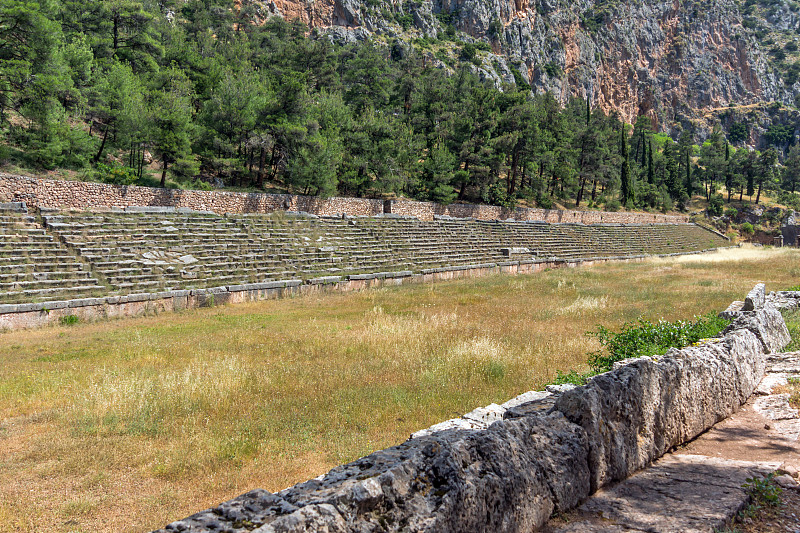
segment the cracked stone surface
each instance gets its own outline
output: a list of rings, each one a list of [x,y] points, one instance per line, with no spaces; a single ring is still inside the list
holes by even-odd
[[[555,533],[604,532],[706,533],[723,526],[746,502],[747,496],[742,486],[747,478],[766,474],[778,467],[780,463],[764,463],[732,460],[692,455],[668,455],[647,469],[608,489],[601,490],[579,508],[576,519],[568,524],[548,531]]]
[[[798,411],[789,405],[790,394],[771,394],[773,395],[764,396],[756,399],[754,403],[755,410],[770,420],[776,420],[798,419]]]

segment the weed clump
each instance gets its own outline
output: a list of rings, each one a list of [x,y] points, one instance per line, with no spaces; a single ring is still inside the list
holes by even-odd
[[[71,314],[59,317],[59,323],[63,326],[71,326],[79,323],[80,319],[78,316]]]
[[[653,356],[663,355],[669,348],[678,348],[688,346],[702,339],[716,337],[731,321],[719,317],[712,313],[697,317],[692,321],[679,320],[674,322],[660,320],[656,323],[641,319],[636,322],[626,322],[617,333],[603,326],[598,326],[596,330],[587,334],[595,337],[604,348],[590,354],[588,362],[593,371],[600,373],[610,370],[615,362],[632,357]]]

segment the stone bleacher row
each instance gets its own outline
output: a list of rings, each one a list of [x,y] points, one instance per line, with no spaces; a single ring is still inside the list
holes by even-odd
[[[125,212],[43,211],[40,222],[21,205],[4,204],[0,210],[0,303],[47,301],[90,296],[126,294],[182,289],[194,289],[274,280],[301,279],[401,271],[421,272],[430,269],[503,262],[513,260],[597,258],[696,251],[725,245],[724,238],[694,225],[587,226],[579,225],[444,219],[428,222],[399,217],[347,218],[301,216],[282,213],[267,215],[223,215],[175,210],[159,212]]]

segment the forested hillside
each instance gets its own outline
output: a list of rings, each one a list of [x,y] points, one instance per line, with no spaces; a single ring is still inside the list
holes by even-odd
[[[743,108],[723,109],[720,127],[702,131],[691,123],[672,125],[667,136],[660,116],[647,113],[625,126],[622,113],[596,98],[537,91],[530,72],[510,67],[511,80],[488,75],[483,66],[498,50],[491,38],[475,39],[455,27],[455,18],[436,15],[443,30],[434,37],[415,36],[415,18],[392,18],[407,33],[359,39],[339,38],[335,32],[311,30],[301,21],[266,15],[262,4],[221,0],[185,0],[31,1],[5,0],[0,6],[0,159],[9,169],[64,169],[79,177],[113,182],[192,187],[228,186],[277,189],[312,195],[403,196],[442,202],[465,200],[507,205],[522,201],[547,208],[556,201],[615,209],[621,206],[667,210],[683,206],[692,194],[702,193],[710,200],[723,188],[728,198],[746,195],[758,201],[763,190],[789,189],[793,195],[800,172],[800,152],[795,145],[796,112],[789,106],[775,103],[760,152],[745,148],[754,127]]]

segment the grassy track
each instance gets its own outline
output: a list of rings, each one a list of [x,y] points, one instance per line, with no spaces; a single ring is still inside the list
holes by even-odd
[[[0,334],[0,531],[144,531],[257,487],[278,490],[380,448],[401,442],[413,431],[492,402],[500,402],[553,380],[557,369],[582,369],[587,353],[598,347],[585,333],[599,324],[614,327],[639,317],[673,320],[724,308],[733,299],[741,299],[757,281],[766,281],[770,290],[800,283],[800,252],[744,249],[713,255],[553,271],[527,276],[506,276],[257,303],[136,319]]]

